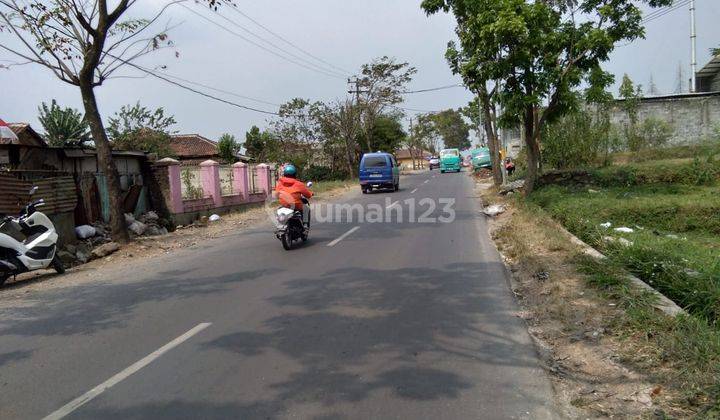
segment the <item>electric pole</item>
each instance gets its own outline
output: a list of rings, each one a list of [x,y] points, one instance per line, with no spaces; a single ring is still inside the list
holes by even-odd
[[[696,35],[695,4],[695,0],[690,0],[691,34],[691,67],[690,90],[692,93],[696,92],[696,70],[697,65],[696,56],[696,41],[697,33]]]
[[[358,128],[362,133],[362,108],[360,104],[360,93],[367,93],[367,91],[360,91],[360,79],[356,77],[353,81],[348,77],[348,84],[351,86],[348,91],[349,94],[355,94],[357,111],[357,118]],[[368,144],[368,152],[373,152],[370,149],[370,139],[366,139]],[[364,133],[368,136],[370,135],[369,130]],[[354,84],[354,89],[352,88]]]

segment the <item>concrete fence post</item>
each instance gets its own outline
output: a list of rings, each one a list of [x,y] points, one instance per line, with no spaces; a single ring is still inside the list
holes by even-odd
[[[204,193],[212,196],[215,207],[222,207],[222,198],[219,169],[219,163],[212,160],[206,160],[200,164],[201,170],[201,181]]]
[[[243,200],[247,201],[249,198],[249,186],[248,169],[247,164],[242,162],[238,162],[232,165],[233,175],[233,189],[235,193],[242,196]]]
[[[180,162],[171,158],[164,158],[155,163],[156,166],[165,166],[167,174],[167,188],[162,188],[165,186],[161,186],[161,192],[164,197],[167,206],[170,212],[177,214],[182,213],[184,209],[183,206],[181,182],[181,169]]]
[[[269,165],[263,163],[256,166],[257,179],[258,187],[266,196],[272,193],[272,181],[270,173],[270,169]]]

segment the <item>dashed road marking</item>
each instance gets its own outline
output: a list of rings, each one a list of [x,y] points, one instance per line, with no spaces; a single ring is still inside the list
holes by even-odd
[[[327,244],[327,247],[332,247],[354,232],[360,228],[359,226],[356,226],[351,229],[339,237]]]
[[[44,420],[54,420],[61,419],[92,400],[107,390],[143,368],[161,356],[189,339],[211,325],[211,323],[201,323],[133,364],[99,385],[77,398],[71,401],[59,409],[45,417]]]

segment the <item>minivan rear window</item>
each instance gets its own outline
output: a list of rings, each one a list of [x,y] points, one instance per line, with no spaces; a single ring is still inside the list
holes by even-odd
[[[364,167],[368,168],[372,168],[383,167],[387,166],[387,162],[385,157],[383,156],[366,156],[364,159]]]

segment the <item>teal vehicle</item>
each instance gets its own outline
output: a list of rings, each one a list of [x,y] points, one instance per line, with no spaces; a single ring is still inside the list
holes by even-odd
[[[492,163],[489,149],[485,147],[480,148],[476,149],[471,152],[473,169],[476,170],[483,168],[488,168],[488,169],[492,167]]]
[[[441,150],[440,155],[440,169],[442,173],[449,171],[453,171],[460,172],[461,168],[461,158],[460,153],[458,149],[454,148],[455,149],[445,149]]]

